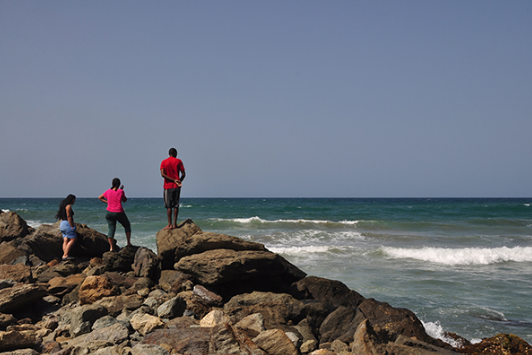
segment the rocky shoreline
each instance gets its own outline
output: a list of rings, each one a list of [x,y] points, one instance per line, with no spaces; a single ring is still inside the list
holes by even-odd
[[[157,253],[143,247],[126,247],[116,253],[110,252],[106,236],[82,224],[77,224],[78,242],[73,252],[77,259],[70,261],[61,261],[62,238],[57,224],[31,228],[15,212],[0,212],[0,354],[115,355],[165,354],[184,355],[228,354],[276,355],[424,354],[532,354],[532,346],[514,335],[500,334],[474,345],[456,334],[449,334],[455,341],[456,347],[429,336],[414,313],[361,295],[340,282],[307,275],[282,257],[267,250],[264,245],[221,234],[204,232],[190,220],[183,221],[177,229],[157,232]]]

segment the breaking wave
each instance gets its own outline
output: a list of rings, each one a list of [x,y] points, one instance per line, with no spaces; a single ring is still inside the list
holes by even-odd
[[[386,247],[381,247],[382,252],[386,255],[392,258],[403,259],[412,259],[447,265],[486,265],[507,262],[532,262],[532,247],[516,247],[510,248],[506,247],[494,248],[465,248],[459,249],[445,248],[425,247],[417,249]]]

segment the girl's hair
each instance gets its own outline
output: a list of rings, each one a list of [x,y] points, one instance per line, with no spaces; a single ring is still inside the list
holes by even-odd
[[[112,181],[112,188],[114,188],[118,189],[121,183],[121,182],[119,178],[114,178]]]
[[[67,219],[66,210],[66,206],[73,203],[75,201],[76,197],[75,195],[71,194],[70,193],[67,197],[60,202],[59,209],[55,217],[57,219],[65,220]]]

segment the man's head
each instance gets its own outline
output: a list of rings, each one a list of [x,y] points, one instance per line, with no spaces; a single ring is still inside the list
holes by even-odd
[[[177,157],[177,150],[175,148],[171,148],[169,151],[169,155],[173,157]]]

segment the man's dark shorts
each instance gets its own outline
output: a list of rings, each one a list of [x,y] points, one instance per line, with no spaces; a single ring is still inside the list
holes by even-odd
[[[164,198],[165,206],[167,209],[172,208],[177,208],[179,207],[180,195],[181,188],[179,187],[177,188],[169,189],[165,189],[164,192]]]

